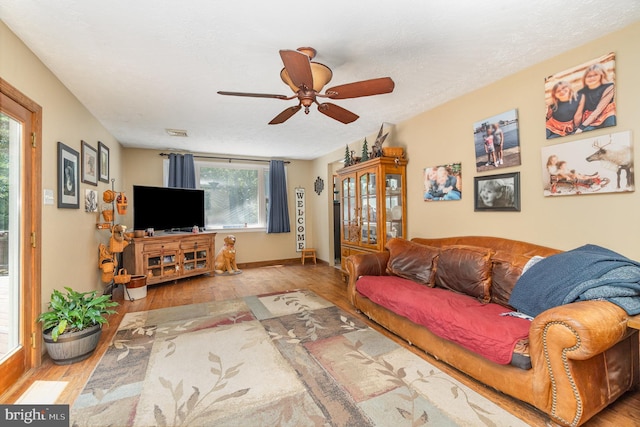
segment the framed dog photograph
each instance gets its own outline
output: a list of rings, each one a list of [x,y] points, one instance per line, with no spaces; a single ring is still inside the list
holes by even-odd
[[[67,208],[78,209],[80,200],[79,177],[79,153],[63,143],[58,141],[58,154],[57,158],[58,162],[58,208]]]
[[[520,172],[474,177],[474,203],[475,211],[520,211]]]

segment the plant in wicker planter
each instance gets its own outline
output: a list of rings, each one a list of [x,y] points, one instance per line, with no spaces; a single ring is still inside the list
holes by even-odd
[[[43,326],[43,335],[46,349],[55,364],[69,364],[88,358],[95,349],[100,338],[102,325],[107,322],[107,316],[116,313],[112,308],[119,304],[111,300],[111,295],[97,295],[97,291],[92,291],[81,293],[66,287],[66,295],[57,290],[53,291],[49,305],[49,310],[40,314],[37,319]]]

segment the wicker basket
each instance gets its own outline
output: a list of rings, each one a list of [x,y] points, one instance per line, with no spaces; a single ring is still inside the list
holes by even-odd
[[[108,222],[112,222],[114,218],[114,213],[113,209],[109,209],[111,210],[103,210],[102,213],[103,216],[105,221]]]
[[[103,194],[103,198],[104,202],[109,203],[111,203],[115,200],[116,194],[113,190],[105,190]]]
[[[119,215],[125,215],[127,210],[128,203],[127,198],[123,192],[117,194],[116,201],[116,205],[117,211]]]
[[[114,276],[114,282],[117,284],[125,284],[129,283],[131,279],[131,275],[127,273],[126,269],[123,268],[119,270],[118,274]]]

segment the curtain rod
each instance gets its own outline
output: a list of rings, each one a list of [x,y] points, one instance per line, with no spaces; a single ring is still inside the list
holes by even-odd
[[[213,156],[197,155],[193,155],[194,158],[204,158],[208,159],[227,160],[231,163],[231,161],[245,161],[262,162],[269,163],[270,160],[254,159],[241,158],[223,157]],[[167,157],[171,154],[165,153],[160,153],[159,155],[162,156]],[[290,161],[282,161],[286,164],[290,164]],[[177,154],[179,153],[174,153]]]

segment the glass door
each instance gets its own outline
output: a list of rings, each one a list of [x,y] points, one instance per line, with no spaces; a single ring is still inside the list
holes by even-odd
[[[0,113],[0,186],[0,358],[4,358],[19,346],[19,331],[20,275],[18,259],[12,254],[19,253],[21,223],[18,210],[20,191],[19,167],[11,167],[12,163],[20,164],[20,144],[22,129],[21,124],[4,113]]]
[[[385,177],[385,197],[386,219],[386,233],[387,239],[397,237],[403,237],[403,220],[404,208],[402,204],[402,196],[403,192],[402,185],[402,175],[398,174],[387,173]]]
[[[40,338],[36,333],[35,318],[40,309],[39,252],[37,234],[40,230],[40,207],[39,192],[41,177],[39,139],[30,137],[40,123],[41,109],[5,83],[0,86],[0,366],[0,394],[12,385],[26,370],[40,363]]]
[[[360,176],[360,212],[361,216],[360,221],[362,225],[361,234],[361,243],[365,245],[376,245],[378,236],[377,233],[377,198],[376,173],[365,173]]]
[[[355,176],[347,176],[342,181],[342,202],[341,207],[343,211],[342,236],[343,241],[356,242],[358,241],[360,232],[360,226],[358,216],[358,210],[356,202]]]

